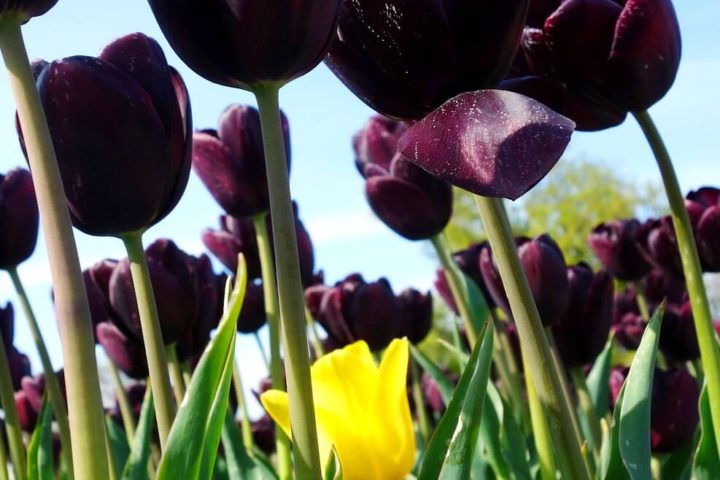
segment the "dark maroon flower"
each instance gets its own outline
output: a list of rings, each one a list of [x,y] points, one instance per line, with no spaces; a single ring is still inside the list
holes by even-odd
[[[569,98],[565,84],[543,76],[531,75],[515,76],[507,78],[498,84],[498,89],[514,92],[536,100],[562,115],[568,116]]]
[[[20,426],[23,431],[29,433],[33,433],[38,417],[38,412],[32,406],[28,400],[26,393],[23,390],[15,391],[14,397]]]
[[[637,350],[647,325],[640,314],[632,313],[627,313],[613,320],[612,330],[616,339],[620,345],[629,350]]]
[[[84,232],[95,235],[117,235],[144,230],[163,219],[177,204],[187,184],[191,162],[191,141],[192,123],[188,94],[178,73],[168,65],[159,44],[150,38],[138,33],[123,37],[106,46],[98,58],[77,56],[53,62],[42,71],[37,82],[57,156],[69,209],[75,226]]]
[[[643,291],[647,300],[651,307],[655,307],[665,300],[672,303],[683,304],[687,296],[687,292],[683,278],[678,276],[671,271],[664,269],[655,268],[642,279],[642,283]]]
[[[395,336],[400,337],[407,337],[409,341],[415,344],[422,342],[430,331],[432,327],[433,311],[432,297],[430,293],[423,294],[415,289],[409,288],[400,292],[397,296],[397,300],[401,313],[396,329]]]
[[[453,257],[458,266],[463,273],[474,282],[481,292],[486,302],[490,308],[494,307],[493,299],[484,281],[480,267],[480,256],[483,249],[488,248],[488,241],[482,241],[484,242],[472,244],[465,249],[454,252]],[[436,271],[436,279],[434,284],[438,293],[443,299],[451,310],[457,313],[457,308],[443,268]]]
[[[687,194],[686,206],[692,222],[698,251],[704,270],[712,272],[720,272],[720,189],[712,187],[704,187]]]
[[[9,171],[6,175],[0,174],[0,233],[0,269],[9,269],[15,267],[30,257],[34,250],[37,241],[39,222],[39,214],[31,175],[29,171],[20,168]]]
[[[44,374],[42,373],[34,377],[27,376],[22,379],[21,387],[33,409],[37,412],[41,411],[46,389],[46,382]],[[55,373],[58,380],[60,391],[66,403],[67,401],[67,397],[65,383],[64,370],[61,369]]]
[[[615,294],[613,305],[613,323],[619,323],[622,317],[626,314],[631,313],[636,315],[640,315],[637,297],[635,289],[633,286],[629,286],[624,290]]]
[[[97,326],[99,323],[109,321],[116,323],[117,317],[110,303],[110,294],[109,289],[110,279],[114,270],[117,266],[118,262],[112,259],[106,259],[96,263],[89,268],[83,271],[83,278],[88,300],[93,325]]]
[[[178,341],[187,331],[196,317],[197,301],[197,285],[191,258],[170,240],[158,240],[149,246],[145,254],[157,307],[163,340],[165,344],[170,345]],[[142,328],[128,259],[123,259],[115,269],[110,280],[110,302],[124,328],[138,339],[142,339]]]
[[[583,110],[607,111],[606,121],[597,123],[597,115],[592,116],[596,123],[587,124],[582,116],[574,116],[571,107],[569,114],[578,124],[579,129],[605,128],[621,122],[628,111],[644,111],[664,96],[674,81],[678,69],[681,52],[681,41],[677,19],[670,0],[566,0],[568,1],[543,2],[531,16],[531,21],[523,36],[523,51],[533,72],[546,74],[567,84],[573,96],[578,98]],[[542,14],[547,15],[543,23],[539,21]]]
[[[275,451],[276,447],[275,438],[275,428],[273,420],[266,414],[251,423],[253,441],[256,446],[267,455],[272,455]]]
[[[613,279],[607,271],[602,270],[593,275],[592,269],[586,264],[582,263],[567,269],[567,273],[569,285],[569,301],[566,314],[553,324],[552,329],[554,338],[562,361],[569,368],[582,366],[593,362],[602,351],[607,341],[610,331],[613,315]]]
[[[623,367],[612,367],[610,374],[609,382],[610,392],[610,404],[613,409],[616,407],[617,401],[619,396],[626,377],[629,371],[629,368]]]
[[[434,379],[425,372],[423,372],[421,378],[421,385],[424,398],[427,406],[429,407],[430,411],[438,415],[442,415],[445,410],[446,406],[444,402],[437,383]]]
[[[700,354],[692,312],[691,306],[689,301],[681,305],[676,305],[668,304],[664,314],[659,341],[660,349],[668,356],[674,360],[682,362],[695,360],[699,358]]]
[[[259,113],[254,107],[236,104],[227,108],[220,117],[218,130],[204,130],[195,133],[193,137],[193,168],[215,199],[228,214],[237,217],[250,217],[269,210],[268,188],[265,167],[265,159]],[[282,114],[286,154],[289,168],[290,158],[289,128],[286,116]]]
[[[14,336],[14,309],[11,303],[8,302],[5,307],[0,307],[0,336],[6,351],[7,351],[13,346]]]
[[[401,154],[430,173],[454,185],[479,195],[517,199],[542,179],[556,163],[567,146],[574,129],[574,123],[535,100],[516,93],[498,90],[485,90],[458,95],[409,128],[399,140],[398,149]]]
[[[131,378],[139,379],[145,379],[148,375],[148,368],[144,346],[142,342],[125,333],[117,326],[113,323],[109,322],[101,322],[96,327],[96,333],[97,341],[103,346],[106,353],[114,365]]]
[[[653,453],[664,454],[672,452],[689,444],[694,437],[699,423],[698,401],[700,392],[698,387],[697,380],[684,369],[677,368],[666,371],[656,369],[654,374],[651,410],[651,445]]]
[[[588,238],[588,244],[605,268],[615,277],[621,280],[628,281],[638,280],[648,273],[652,267],[651,263],[647,260],[642,248],[644,244],[646,231],[638,220],[633,219],[603,223],[595,227]]]
[[[8,16],[8,18],[12,17],[16,17],[23,23],[27,22],[30,18],[42,15],[52,8],[57,2],[57,0],[0,0],[0,17]]]
[[[29,359],[26,355],[20,352],[12,345],[7,351],[7,359],[14,390],[20,389],[22,379],[27,376],[31,375],[31,367]]]
[[[257,332],[266,323],[267,319],[264,302],[264,297],[263,286],[261,282],[248,283],[245,295],[237,325],[238,332],[246,334]]]
[[[545,234],[532,239],[522,238],[515,239],[518,246],[518,254],[521,264],[526,275],[543,325],[548,326],[564,317],[568,307],[570,289],[564,257],[560,249],[552,238]],[[481,251],[480,266],[485,282],[496,304],[502,308],[508,308],[508,303],[503,285],[497,270],[490,247]],[[505,313],[511,317],[511,312],[507,309]]]
[[[145,398],[146,387],[145,383],[137,382],[125,387],[125,391],[133,417],[134,421],[138,421],[142,410],[142,406]],[[116,396],[115,407],[111,410],[111,418],[113,418],[119,426],[124,427],[119,401]]]
[[[161,29],[176,52],[191,69],[208,80],[223,85],[248,89],[263,83],[285,83],[312,70],[324,57],[332,39],[336,23],[340,0],[275,0],[271,3],[242,0],[221,0],[209,2],[202,0],[191,0],[179,2],[168,0],[150,0],[150,5]]]
[[[647,237],[647,250],[656,264],[664,269],[666,269],[677,276],[683,277],[683,270],[674,227],[672,220],[669,215],[655,222]]]
[[[359,0],[343,3],[340,12],[337,35],[325,62],[347,87],[374,110],[393,118],[416,119],[422,117],[459,93],[493,86],[503,78],[517,49],[527,10],[528,0],[510,2],[495,0],[484,2],[415,0]]]

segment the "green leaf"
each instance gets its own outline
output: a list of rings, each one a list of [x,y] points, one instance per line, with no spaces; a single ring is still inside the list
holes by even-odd
[[[619,440],[620,428],[619,429],[622,402],[625,394],[625,386],[623,385],[616,401],[610,432],[605,429],[603,444],[601,450],[601,465],[599,478],[606,480],[623,480],[630,479],[628,472],[624,465],[620,450]]]
[[[52,411],[46,397],[44,397],[40,415],[34,431],[31,438],[27,453],[27,474],[28,480],[52,480],[54,476],[52,440]]]
[[[484,327],[483,340],[475,346],[468,365],[463,372],[445,411],[430,441],[418,478],[420,480],[436,480],[442,472],[444,478],[453,478],[467,471],[471,466],[471,459],[476,447],[483,402],[487,386],[492,352],[493,333],[491,328]]]
[[[152,394],[152,389],[147,386],[140,415],[129,457],[128,457],[122,476],[123,480],[146,480],[148,477],[148,464],[150,456],[150,446],[152,437],[155,415]]]
[[[492,469],[497,477],[504,479],[510,478],[510,466],[503,453],[503,447],[501,441],[501,427],[500,417],[504,417],[504,411],[505,409],[499,394],[492,383],[489,381],[487,391],[489,403],[483,409],[483,417],[480,429],[481,441],[479,446],[479,450],[483,454],[478,456],[485,457],[487,463]]]
[[[489,311],[486,299],[477,285],[470,277],[466,275],[456,266],[460,275],[464,282],[461,287],[464,291],[463,293],[468,300],[468,305],[472,318],[474,327],[477,332],[480,332],[488,320],[489,315]]]
[[[263,477],[252,458],[248,454],[244,445],[240,429],[229,412],[228,412],[225,419],[222,431],[222,440],[225,456],[229,480],[263,479],[269,477]]]
[[[411,344],[410,346],[412,355],[425,372],[429,374],[434,379],[438,386],[438,388],[444,403],[448,405],[453,395],[454,385],[433,362],[430,358],[429,358],[420,350]]]
[[[695,435],[692,441],[680,449],[665,456],[662,465],[662,479],[685,480],[690,480],[692,472],[692,459],[698,445],[699,435]]]
[[[720,460],[718,453],[717,439],[715,438],[711,415],[712,414],[707,389],[707,384],[705,384],[702,390],[699,403],[701,432],[700,440],[695,457],[693,472],[697,480],[712,480],[717,479],[718,472],[720,472]]]
[[[111,453],[113,457],[113,461],[111,467],[114,466],[116,473],[115,479],[121,477],[123,468],[126,463],[130,450],[125,432],[116,422],[109,417],[105,417],[106,429]]]
[[[206,480],[211,478],[222,429],[226,416],[234,355],[237,322],[245,292],[247,280],[247,272],[244,260],[241,256],[235,286],[229,302],[217,331],[202,356],[193,375],[184,400],[180,407],[170,432],[166,448],[159,465],[157,480]]]
[[[603,350],[594,363],[586,381],[591,400],[597,414],[598,418],[604,417],[609,408],[609,400],[610,396],[609,385],[609,381],[614,341],[614,337],[610,337]]]
[[[505,456],[508,460],[512,468],[513,477],[520,480],[531,480],[532,477],[530,465],[528,458],[527,444],[521,427],[518,423],[509,406],[505,405],[503,409],[503,418],[501,431],[501,440]]]
[[[621,407],[621,413],[619,427],[619,446],[621,455],[630,475],[633,480],[645,480],[651,478],[651,461],[650,420],[652,387],[660,329],[664,312],[664,305],[660,305],[654,313],[644,333],[640,344],[637,350],[623,388],[625,392]]]

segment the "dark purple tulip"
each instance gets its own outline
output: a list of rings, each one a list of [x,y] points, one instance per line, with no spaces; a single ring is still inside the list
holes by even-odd
[[[552,328],[555,341],[562,361],[568,368],[582,366],[593,362],[602,351],[607,341],[610,331],[613,315],[613,279],[607,271],[603,270],[593,274],[592,269],[586,264],[582,263],[567,269],[567,273],[569,285],[569,301],[566,314],[555,323]]]
[[[34,431],[38,416],[38,412],[32,406],[28,400],[27,396],[23,390],[20,390],[15,392],[14,396],[19,423],[21,428],[24,432],[31,433]]]
[[[148,375],[148,368],[144,346],[142,342],[123,332],[114,324],[110,322],[102,322],[96,326],[96,335],[98,342],[103,346],[106,353],[115,365],[118,368],[127,375],[136,379],[145,379]]]
[[[0,0],[0,17],[8,16],[8,18],[12,17],[16,17],[24,23],[28,21],[30,18],[42,15],[52,8],[56,4],[58,0]]]
[[[358,131],[353,138],[353,148],[355,155],[355,161],[357,169],[364,177],[368,175],[365,170],[377,167],[386,172],[390,170],[390,165],[397,152],[397,144],[401,135],[407,128],[405,123],[388,118],[381,115],[375,115],[368,120],[362,130]]]
[[[22,379],[21,387],[33,409],[37,412],[41,411],[46,389],[46,382],[44,374],[42,373],[34,377],[27,376]],[[64,370],[61,369],[55,373],[58,380],[60,391],[65,401],[67,401],[67,396],[65,383]]]
[[[462,92],[492,87],[503,78],[517,49],[528,6],[528,0],[510,2],[494,0],[484,2],[416,0],[360,0],[344,2],[341,8],[336,38],[325,62],[347,87],[374,110],[393,118],[414,119],[421,118],[450,98]]]
[[[14,339],[14,309],[11,303],[8,302],[5,307],[0,307],[0,336],[3,342],[4,347],[6,351],[10,350],[12,348]]]
[[[148,247],[145,254],[157,307],[163,340],[166,345],[174,344],[187,332],[196,316],[198,301],[197,284],[191,257],[177,247],[171,240],[158,240]],[[110,302],[124,328],[137,339],[142,339],[142,328],[128,259],[122,259],[114,271],[109,284]]]
[[[102,322],[110,321],[116,323],[117,317],[111,305],[110,300],[109,285],[112,274],[117,266],[118,262],[112,259],[106,259],[96,263],[89,268],[83,271],[83,278],[88,299],[92,321],[95,326]]]
[[[146,391],[146,384],[139,382],[137,382],[125,387],[125,391],[133,417],[136,422],[139,418],[141,413]],[[114,407],[111,411],[111,417],[119,426],[124,427],[121,410],[117,396],[116,398]]]
[[[645,241],[644,235],[646,232],[643,225],[637,219],[630,219],[603,223],[595,227],[588,238],[588,244],[602,264],[613,276],[621,280],[628,281],[639,280],[651,270],[652,266],[646,257],[642,248]]]
[[[684,369],[677,368],[666,371],[656,369],[653,381],[653,388],[651,410],[651,446],[653,453],[664,454],[672,452],[690,444],[694,437],[699,423],[698,403],[700,395],[697,380]]]
[[[568,307],[570,287],[567,274],[567,269],[562,252],[553,239],[545,234],[532,239],[522,238],[516,239],[519,259],[528,280],[543,325],[549,326],[564,317]],[[502,308],[507,308],[508,303],[503,285],[489,247],[481,252],[480,267],[486,284],[496,304]],[[511,313],[508,308],[505,313],[510,317]]]
[[[662,301],[666,300],[672,303],[683,304],[687,296],[687,292],[683,278],[676,275],[671,271],[663,269],[657,268],[649,272],[642,280],[643,291],[647,300],[652,307],[659,305]]]
[[[533,70],[537,73],[544,73],[566,83],[573,94],[597,110],[604,109],[609,113],[608,120],[615,116],[619,124],[627,111],[644,111],[664,96],[674,81],[678,69],[681,52],[681,41],[677,19],[670,0],[569,0],[554,2],[557,9],[549,11],[550,1],[537,7],[548,15],[541,25],[535,15],[533,28],[527,28],[523,39],[523,50]],[[612,126],[611,120],[604,125],[589,125],[569,113],[572,119],[578,121],[578,129],[592,129]]]
[[[494,307],[493,299],[484,281],[480,267],[480,256],[483,249],[487,248],[488,242],[484,241],[482,242],[469,245],[466,249],[460,250],[453,253],[453,258],[462,272],[468,277],[473,280],[483,295],[490,309]],[[438,292],[450,309],[457,313],[457,308],[447,281],[445,273],[442,269],[437,269],[436,274],[435,287]]]
[[[660,267],[669,271],[677,276],[683,277],[683,270],[674,227],[672,220],[668,215],[655,222],[654,226],[650,231],[647,237],[647,250],[656,264]]]
[[[569,98],[567,90],[564,84],[553,80],[547,77],[532,75],[524,76],[513,76],[502,81],[497,88],[501,90],[505,90],[517,93],[533,99],[547,106],[561,115],[568,116]]]
[[[6,175],[0,174],[0,233],[0,269],[9,269],[15,267],[31,256],[33,252],[37,241],[39,222],[39,214],[31,175],[29,171],[20,168],[9,171]]]
[[[696,191],[692,191],[687,195],[686,205],[693,227],[699,255],[705,271],[714,272],[720,271],[720,189],[712,187],[702,187]]]
[[[265,309],[263,286],[261,282],[248,283],[242,308],[238,319],[237,328],[238,332],[246,334],[254,333],[264,326],[267,320]]]
[[[250,217],[269,210],[268,188],[265,167],[265,159],[259,113],[254,107],[236,104],[227,108],[220,118],[218,130],[204,130],[195,133],[193,137],[193,168],[215,199],[228,214],[237,217]],[[289,128],[286,116],[282,114],[286,153],[289,167],[290,157]]]
[[[542,179],[556,163],[567,146],[574,128],[574,123],[535,100],[516,93],[498,90],[485,90],[458,95],[409,128],[399,140],[398,149],[401,154],[430,173],[454,185],[483,196],[517,199]]]
[[[687,302],[681,305],[668,305],[665,311],[660,333],[659,344],[661,351],[674,360],[682,362],[695,360],[700,357],[700,353],[690,303]]]
[[[636,292],[634,286],[629,286],[624,290],[615,294],[613,305],[613,323],[619,323],[622,317],[626,314],[631,313],[636,315],[640,315],[639,305],[638,307]]]
[[[27,376],[31,375],[31,367],[29,359],[26,355],[20,352],[13,346],[7,350],[7,359],[14,390],[18,390],[20,388],[22,379]]]
[[[647,325],[640,314],[631,313],[627,313],[613,320],[612,330],[618,343],[628,350],[637,350]]]
[[[123,37],[106,46],[98,58],[78,56],[52,62],[43,70],[38,79],[38,89],[46,114],[57,156],[69,209],[75,226],[84,232],[95,235],[117,235],[144,230],[163,219],[177,204],[187,184],[191,164],[192,126],[190,107],[187,91],[178,73],[169,66],[158,43],[142,34],[136,33]]]
[[[223,85],[248,89],[264,83],[286,83],[312,70],[324,57],[330,45],[336,24],[340,0],[274,0],[262,3],[245,0],[220,0],[209,2],[202,0],[191,0],[180,2],[172,0],[148,0],[161,29],[176,52],[191,69],[208,80]]]
[[[273,420],[266,414],[251,423],[251,426],[253,441],[256,446],[267,455],[271,455],[275,453],[276,446],[275,439],[275,428]]]
[[[417,344],[423,341],[432,328],[433,311],[432,296],[429,292],[424,294],[412,288],[408,288],[400,292],[397,296],[397,301],[400,307],[401,315],[395,334],[398,337],[407,337],[410,342]]]
[[[243,253],[247,266],[249,279],[261,278],[261,270],[255,229],[251,220],[238,218],[223,214],[220,218],[220,229],[205,229],[202,233],[202,240],[206,248],[228,269],[234,274],[237,270],[238,264],[238,254]]]

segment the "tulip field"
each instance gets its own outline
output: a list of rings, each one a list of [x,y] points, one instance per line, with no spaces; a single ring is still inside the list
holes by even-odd
[[[680,24],[672,0],[263,0],[148,0],[146,7],[160,38],[129,32],[96,48],[97,54],[41,59],[22,34],[70,0],[0,0],[0,46],[9,85],[5,92],[24,166],[0,170],[0,268],[13,292],[0,291],[0,480],[463,480],[617,480],[720,480],[720,322],[713,319],[710,275],[720,273],[720,183],[683,191],[662,125],[649,112],[674,86],[683,58]],[[375,112],[347,140],[367,205],[383,228],[404,241],[423,245],[436,268],[432,292],[415,286],[395,290],[388,280],[353,271],[332,279],[317,265],[317,243],[289,179],[296,162],[290,131],[308,132],[283,110],[283,93],[322,62],[353,99]],[[603,212],[587,233],[571,230],[587,247],[587,257],[577,262],[553,233],[518,233],[517,199],[527,200],[557,166],[576,132],[601,132],[626,123],[635,125],[634,140],[647,149],[662,206],[622,218]],[[166,223],[194,180],[222,214],[219,219],[197,210],[207,228],[195,235],[203,253],[194,254],[179,237],[154,237],[153,226]],[[37,308],[22,267],[38,249],[43,251],[42,277],[52,286],[52,309]],[[198,121],[197,79],[230,99],[214,125]],[[124,253],[86,265],[82,237],[102,237]],[[451,241],[450,232],[469,217],[476,223],[463,246]],[[238,351],[251,344],[259,360],[253,364],[238,362]],[[315,171],[316,190],[332,189],[333,178]],[[256,107],[230,100],[240,94],[254,97]],[[259,370],[265,376],[258,386],[247,382]],[[33,373],[27,344],[41,369]]]

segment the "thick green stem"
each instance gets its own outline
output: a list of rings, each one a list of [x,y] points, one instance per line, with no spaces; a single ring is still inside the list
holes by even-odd
[[[589,436],[588,441],[591,450],[596,461],[599,459],[600,452],[600,448],[602,444],[602,433],[599,419],[590,395],[585,375],[583,371],[582,367],[574,367],[570,369],[570,373],[577,392],[579,403],[579,407],[586,417]]]
[[[236,360],[235,359],[233,371],[233,386],[241,416],[241,428],[243,443],[249,455],[254,456],[254,441],[253,439],[252,430],[245,397],[240,370],[240,368]],[[234,418],[234,411],[233,413],[233,420]]]
[[[539,401],[543,408],[554,444],[559,468],[563,478],[576,479],[589,479],[589,473],[582,456],[573,425],[570,408],[563,394],[561,380],[555,373],[552,355],[529,285],[521,266],[515,246],[515,242],[501,200],[477,196],[476,200],[482,219],[506,292],[518,332],[526,366],[526,375],[530,375]]]
[[[471,348],[475,345],[478,337],[468,299],[464,293],[463,285],[464,281],[462,272],[453,258],[445,235],[441,232],[433,237],[431,240],[442,266],[456,306],[465,326],[468,340]]]
[[[26,471],[25,454],[20,424],[16,407],[12,381],[4,339],[0,339],[0,400],[4,413],[5,427],[9,443],[10,455],[12,462],[14,474],[14,478],[20,480],[26,478]]]
[[[125,432],[129,445],[132,445],[134,441],[136,426],[132,410],[127,393],[123,385],[117,368],[111,359],[108,358],[108,361],[110,374],[117,397],[117,402],[119,406]]]
[[[176,408],[171,387],[165,349],[163,343],[158,313],[150,278],[149,272],[142,245],[141,234],[135,233],[122,237],[128,256],[141,324],[143,339],[147,360],[154,402],[161,448],[164,449],[174,419]]]
[[[640,112],[634,114],[653,152],[662,177],[670,208],[687,287],[692,309],[695,328],[707,385],[715,437],[720,439],[720,347],[717,342],[708,300],[702,277],[702,271],[690,221],[671,159],[658,130],[647,112]],[[719,455],[720,453],[720,442],[717,442]]]
[[[413,400],[415,404],[415,410],[417,414],[418,427],[420,434],[425,446],[429,444],[432,433],[432,429],[425,405],[425,400],[422,389],[421,382],[421,371],[414,359],[411,359],[412,379],[412,388]]]
[[[273,389],[285,391],[285,386],[280,345],[280,331],[279,304],[274,262],[272,248],[266,222],[266,214],[261,214],[253,218],[254,223],[263,280],[263,288],[265,308],[269,331],[270,362],[269,366],[272,385]],[[292,467],[289,437],[280,429],[275,430],[276,449],[278,461],[278,473],[281,480],[290,479],[292,474]],[[260,342],[258,348],[262,348]]]
[[[512,345],[506,332],[502,332],[496,328],[496,337],[500,353],[503,358],[503,362],[507,371],[509,389],[515,411],[516,419],[518,415],[525,432],[530,434],[531,428],[530,413],[523,396],[521,381],[521,374],[518,367]]]
[[[532,428],[532,432],[538,456],[538,461],[542,480],[555,480],[557,469],[552,436],[543,407],[538,397],[537,391],[533,383],[531,376],[526,374],[525,379]],[[525,355],[523,355],[523,366],[526,373],[529,368]]]
[[[61,392],[60,384],[56,375],[45,343],[36,318],[30,304],[25,290],[16,268],[7,269],[27,319],[40,359],[45,377],[49,401],[56,419],[58,426],[62,448],[61,452],[66,462],[69,480],[74,478],[74,472],[72,466],[72,448],[70,430],[64,397]]]
[[[40,101],[19,26],[26,19],[4,16],[0,21],[0,44],[16,104],[36,193],[45,240],[54,292],[55,310],[63,352],[66,387],[68,392],[68,409],[73,448],[73,463],[75,478],[79,480],[94,480],[108,477],[108,461],[104,447],[105,427],[98,373],[95,358],[93,329],[81,271],[60,175],[46,119]]]
[[[172,380],[172,386],[176,402],[177,405],[181,404],[186,392],[186,385],[174,345],[165,346],[166,355],[168,363],[169,372]]]
[[[286,155],[279,106],[279,88],[276,84],[257,86],[254,92],[257,99],[261,119],[271,211],[279,305],[285,360],[294,456],[295,478],[306,480],[321,479],[322,472],[318,450],[318,441],[313,403],[310,367],[304,312],[304,294],[301,284],[294,216],[291,201]]]

